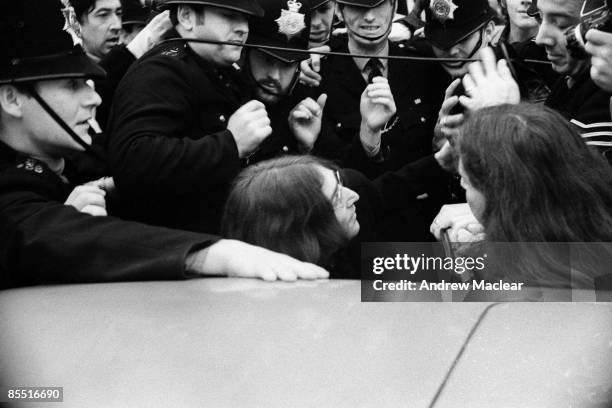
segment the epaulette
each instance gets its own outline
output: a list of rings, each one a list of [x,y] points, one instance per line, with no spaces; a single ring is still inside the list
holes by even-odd
[[[180,57],[184,55],[185,53],[185,45],[172,45],[172,46],[165,49],[160,52],[160,55],[171,57]]]
[[[43,174],[46,170],[46,166],[43,162],[30,157],[19,157],[21,158],[17,161],[16,168],[21,169],[39,174]]]

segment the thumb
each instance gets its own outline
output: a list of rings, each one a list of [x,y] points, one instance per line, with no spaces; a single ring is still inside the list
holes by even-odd
[[[321,109],[321,113],[323,113],[326,103],[328,97],[326,93],[323,93],[318,97],[317,102],[317,103]]]

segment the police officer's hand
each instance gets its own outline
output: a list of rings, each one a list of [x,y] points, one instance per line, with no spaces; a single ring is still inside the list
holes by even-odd
[[[75,208],[80,212],[86,213],[95,216],[107,216],[106,205],[106,199],[105,201],[106,192],[99,185],[87,184],[75,187],[67,199],[64,204]]]
[[[462,96],[458,99],[462,105],[471,112],[485,107],[505,104],[516,104],[520,102],[520,91],[518,85],[512,76],[511,72],[505,60],[496,61],[496,58],[492,49],[488,47],[480,50],[481,61],[474,62],[469,65],[469,74],[464,75],[463,82],[466,96]]]
[[[321,94],[316,101],[311,98],[307,98],[303,100],[290,112],[288,120],[289,126],[298,143],[301,150],[307,152],[312,150],[321,130],[322,117],[327,98],[327,94]]]
[[[599,87],[608,92],[612,92],[612,33],[608,33],[592,29],[587,32],[586,37],[587,42],[585,47],[587,52],[591,55],[591,65],[590,74],[592,79]]]
[[[454,94],[460,83],[460,79],[455,79],[445,91],[445,98],[438,115],[438,120],[434,130],[434,143],[439,149],[443,146],[447,139],[451,139],[457,135],[458,135],[459,130],[465,119],[465,117],[463,113],[455,114],[451,113],[453,109],[459,102],[459,97]]]
[[[387,79],[383,77],[375,77],[372,83],[368,85],[361,95],[360,106],[360,111],[362,120],[372,132],[379,132],[396,113],[396,105]]]
[[[320,74],[319,74],[321,66],[321,60],[323,56],[318,54],[311,54],[310,59],[302,61],[300,65],[301,69],[299,80],[302,84],[312,87],[318,87],[322,78]],[[312,48],[311,51],[320,52],[328,52],[331,50],[329,46],[323,45],[325,46],[316,47]]]
[[[126,47],[137,59],[139,58],[159,43],[165,33],[173,27],[168,10],[166,10],[153,18],[130,42]]]
[[[317,279],[327,279],[330,275],[325,269],[313,264],[299,261],[287,255],[282,254],[236,240],[224,240],[219,241],[207,248],[191,254],[187,257],[186,264],[187,270],[206,275],[217,274],[235,277],[258,278],[267,281],[281,280],[286,281],[294,281],[298,279],[312,280]]]
[[[272,132],[268,115],[264,105],[261,101],[251,100],[239,108],[229,119],[227,129],[232,133],[238,149],[239,157],[242,158],[246,157],[258,148],[258,147]]]

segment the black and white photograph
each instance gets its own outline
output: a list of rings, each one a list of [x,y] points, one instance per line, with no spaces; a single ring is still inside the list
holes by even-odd
[[[0,406],[21,408],[210,407],[612,408],[612,0],[0,0]]]

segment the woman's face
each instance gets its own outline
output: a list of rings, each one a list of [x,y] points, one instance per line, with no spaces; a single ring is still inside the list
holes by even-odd
[[[355,202],[359,200],[359,195],[352,190],[344,186],[341,181],[339,172],[323,167],[318,167],[323,177],[323,184],[322,189],[324,194],[332,203],[336,217],[345,232],[348,239],[351,239],[358,234],[360,227],[356,214]]]
[[[534,18],[527,15],[527,11],[531,4],[531,0],[505,0],[506,7],[511,24],[520,29],[534,29],[538,27],[538,23]]]
[[[482,224],[483,222],[482,216],[483,216],[485,209],[486,201],[484,196],[482,192],[473,187],[463,167],[462,159],[461,161],[460,159],[458,168],[461,179],[461,186],[465,189],[466,193],[466,199],[475,218]]]

